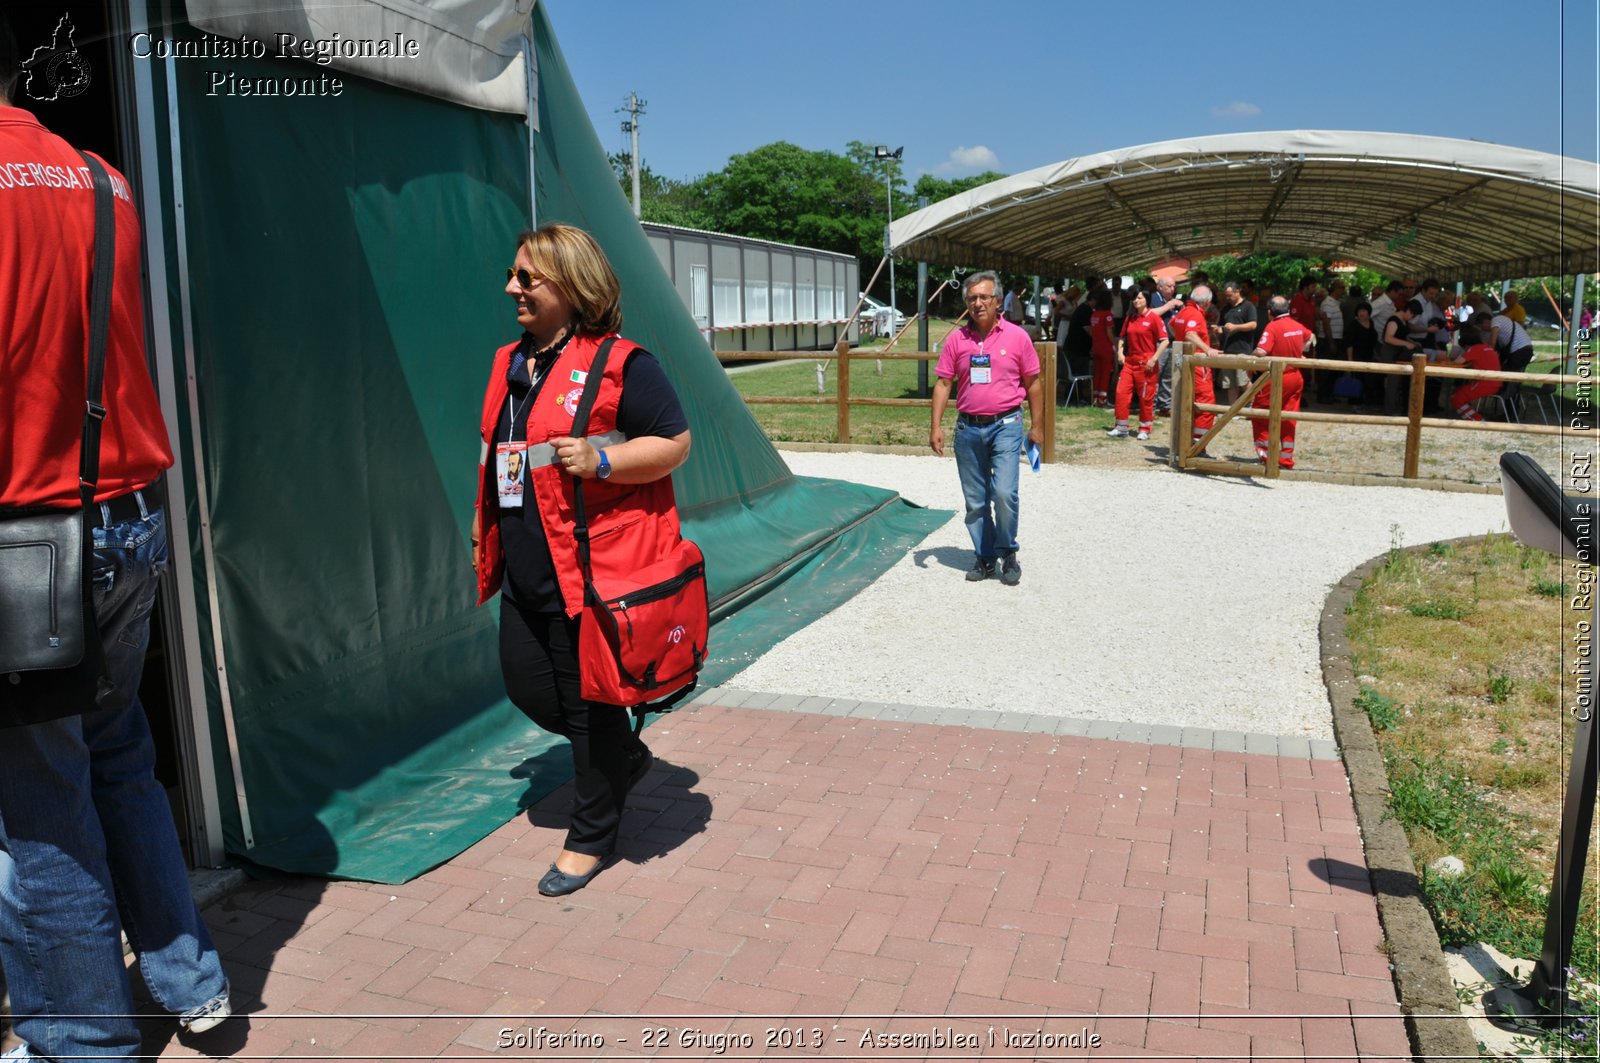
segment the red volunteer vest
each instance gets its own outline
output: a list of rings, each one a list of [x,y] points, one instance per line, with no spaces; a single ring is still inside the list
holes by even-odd
[[[593,477],[583,484],[590,534],[592,569],[597,577],[632,572],[664,556],[663,551],[676,542],[681,532],[670,475],[648,484],[616,484]],[[545,531],[567,615],[578,616],[584,604],[583,580],[574,533],[576,512],[574,478],[558,465],[533,459],[531,449],[526,479]],[[480,429],[483,446],[478,473],[477,513],[480,519],[480,542],[476,557],[480,606],[500,590],[504,573],[504,557],[498,529],[500,510],[488,464],[501,411],[508,395],[507,371],[516,342],[497,350],[486,392]],[[584,380],[605,337],[576,336],[557,357],[529,415],[526,437],[530,447],[572,434],[574,417],[584,389]],[[625,364],[637,345],[619,337],[611,348],[585,433],[589,437],[615,432]]]

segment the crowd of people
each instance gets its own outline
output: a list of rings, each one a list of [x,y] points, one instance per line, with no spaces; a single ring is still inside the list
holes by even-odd
[[[1524,311],[1513,291],[1498,306],[1476,291],[1458,300],[1444,298],[1439,279],[1399,279],[1365,292],[1350,288],[1340,276],[1318,272],[1305,274],[1291,292],[1246,280],[1228,281],[1216,298],[1208,275],[1198,271],[1188,276],[1189,291],[1181,293],[1172,277],[1140,277],[1126,290],[1118,279],[1090,277],[1055,294],[1044,334],[1057,342],[1058,372],[1057,403],[1065,402],[1072,379],[1088,379],[1087,403],[1115,412],[1110,437],[1148,439],[1156,417],[1171,414],[1173,345],[1183,341],[1190,352],[1408,364],[1418,351],[1432,363],[1495,371],[1522,372],[1534,354]],[[1286,374],[1284,411],[1295,412],[1304,400],[1403,415],[1409,383],[1404,375],[1314,370],[1290,371]],[[1517,388],[1497,381],[1448,382],[1437,377],[1428,381],[1424,411],[1484,420],[1481,400],[1498,393],[1504,401],[1491,412],[1505,414]],[[1195,402],[1232,404],[1250,383],[1247,369],[1193,367]],[[1282,456],[1284,467],[1293,467],[1294,422],[1284,420]],[[1194,418],[1194,440],[1201,440],[1214,422],[1214,414],[1201,412]],[[1265,459],[1265,419],[1252,419],[1258,456]],[[1266,407],[1265,392],[1257,395],[1256,406]]]

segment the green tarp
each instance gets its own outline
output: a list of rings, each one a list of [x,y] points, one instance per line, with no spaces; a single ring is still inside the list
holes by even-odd
[[[520,118],[465,109],[349,76],[338,99],[208,97],[205,64],[177,63],[188,272],[206,484],[227,681],[251,826],[248,845],[233,788],[214,659],[207,661],[228,851],[265,868],[399,882],[455,855],[570,776],[567,750],[531,725],[505,701],[496,654],[496,605],[476,608],[467,544],[478,450],[478,412],[492,350],[517,336],[501,278],[528,217],[528,129]],[[690,461],[674,476],[687,533],[703,546],[718,617],[706,681],[714,684],[866,584],[948,515],[912,508],[878,488],[793,477],[729,384],[631,217],[540,8],[533,15],[540,82],[536,161],[537,221],[567,220],[596,234],[623,280],[625,333],[658,354],[682,397],[695,435]],[[240,77],[303,75],[301,64],[232,59]],[[197,533],[196,573],[205,579]]]

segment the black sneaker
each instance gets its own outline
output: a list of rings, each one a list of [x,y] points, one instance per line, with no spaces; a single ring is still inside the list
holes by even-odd
[[[1016,586],[1020,582],[1021,570],[1015,554],[1005,556],[1003,560],[1000,579],[1005,586]]]
[[[977,582],[985,580],[994,575],[993,561],[979,558],[976,561],[972,569],[967,572],[965,577],[968,582]]]

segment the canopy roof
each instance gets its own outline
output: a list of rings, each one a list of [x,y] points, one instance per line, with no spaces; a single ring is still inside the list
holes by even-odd
[[[890,243],[898,257],[1057,276],[1135,272],[1167,258],[1197,259],[1224,253],[1274,250],[1356,262],[1394,276],[1426,273],[1466,281],[1600,270],[1600,164],[1477,141],[1389,133],[1302,130],[1236,134],[1161,142],[1066,160],[995,181],[931,205],[892,223]]]

